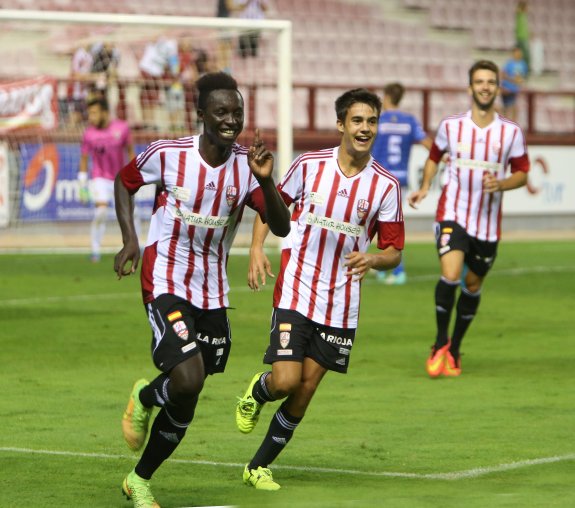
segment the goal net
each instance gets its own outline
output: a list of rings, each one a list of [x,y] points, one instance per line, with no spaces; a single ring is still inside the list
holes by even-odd
[[[0,90],[0,251],[34,248],[89,248],[89,226],[93,213],[93,204],[81,202],[78,175],[81,154],[80,145],[87,124],[86,103],[91,97],[104,96],[109,101],[111,117],[126,120],[130,126],[136,154],[143,151],[149,143],[159,139],[172,139],[202,132],[197,118],[195,80],[205,72],[224,69],[237,79],[245,102],[245,125],[238,142],[249,145],[255,128],[259,128],[267,144],[276,154],[276,179],[288,168],[293,156],[292,127],[291,22],[282,20],[257,20],[175,15],[181,11],[175,2],[173,15],[157,15],[0,9],[1,45]],[[114,252],[121,245],[113,210],[110,206],[105,247]],[[136,201],[145,218],[151,208],[155,189],[146,186],[136,196]],[[252,216],[247,210],[237,238],[239,243],[248,241]],[[191,2],[198,5],[198,14],[210,14],[199,7],[206,2]],[[131,2],[119,1],[121,9]]]

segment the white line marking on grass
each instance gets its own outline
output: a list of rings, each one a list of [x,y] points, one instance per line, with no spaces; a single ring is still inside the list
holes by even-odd
[[[140,291],[132,292],[95,294],[69,295],[43,297],[21,298],[0,300],[0,305],[30,305],[48,303],[58,303],[68,301],[76,301],[80,300],[84,301],[112,299],[118,299],[135,296],[140,297]],[[534,267],[503,269],[505,270],[493,270],[490,274],[498,276],[511,276],[535,273],[556,273],[571,272],[575,271],[575,266],[557,266],[553,267],[545,266],[535,266]],[[440,273],[408,277],[410,282],[421,282],[438,279]],[[238,286],[231,288],[230,293],[232,300],[234,293],[253,292],[248,286]],[[369,277],[364,280],[363,284],[381,284],[373,278]],[[263,292],[268,288],[274,288],[275,281],[272,281],[264,287]]]
[[[274,469],[293,470],[314,473],[321,473],[351,475],[358,475],[378,477],[388,477],[414,479],[449,480],[459,480],[479,477],[489,474],[508,471],[533,466],[575,460],[575,453],[564,455],[519,461],[487,467],[482,467],[447,473],[432,473],[426,474],[379,471],[364,471],[352,469],[345,469],[314,467],[281,465],[274,465]],[[0,452],[28,454],[37,454],[57,456],[108,459],[135,459],[134,455],[122,455],[99,453],[92,453],[65,451],[8,447],[0,447]],[[243,468],[245,464],[197,460],[177,459],[168,459],[169,462],[184,464],[205,465],[209,466]]]

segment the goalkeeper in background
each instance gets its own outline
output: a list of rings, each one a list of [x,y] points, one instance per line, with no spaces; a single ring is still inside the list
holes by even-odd
[[[114,193],[114,180],[117,174],[127,162],[135,157],[135,153],[130,130],[126,121],[110,119],[108,101],[104,98],[97,97],[90,100],[87,105],[88,125],[84,132],[81,147],[81,156],[78,177],[80,185],[80,200],[84,203],[93,202],[95,206],[93,219],[91,225],[91,262],[99,262],[101,254],[101,244],[105,231],[108,212],[108,205],[112,202]],[[88,161],[91,157],[91,168],[90,177],[92,181],[89,188]]]

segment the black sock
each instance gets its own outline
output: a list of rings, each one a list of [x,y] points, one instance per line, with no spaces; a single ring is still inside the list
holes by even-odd
[[[173,452],[182,440],[191,421],[181,423],[175,419],[173,415],[169,414],[168,410],[174,411],[174,407],[168,408],[165,407],[160,410],[153,423],[150,433],[149,440],[139,461],[135,468],[135,472],[142,478],[149,480],[153,474],[158,468]]]
[[[265,381],[270,372],[269,371],[262,374],[258,382],[255,383],[252,390],[252,395],[257,402],[261,404],[272,401],[276,400],[270,393],[266,386]]]
[[[285,402],[277,411],[274,415],[270,423],[268,431],[260,447],[248,465],[248,469],[256,469],[260,466],[266,468],[278,456],[290,440],[298,424],[301,422],[302,418],[297,418],[289,414],[284,407]]]
[[[437,326],[437,333],[435,347],[437,349],[446,345],[448,341],[448,331],[449,323],[455,299],[455,292],[460,283],[459,281],[449,281],[442,276],[436,285],[435,292],[436,320]]]
[[[161,374],[149,383],[149,384],[140,391],[139,396],[141,403],[148,408],[155,406],[162,407],[168,402],[169,402],[168,391],[169,378],[167,374]]]
[[[480,301],[480,291],[473,293],[469,292],[466,288],[462,288],[457,304],[456,313],[456,319],[450,347],[450,351],[456,360],[459,356],[459,349],[464,336],[468,328],[476,314]]]

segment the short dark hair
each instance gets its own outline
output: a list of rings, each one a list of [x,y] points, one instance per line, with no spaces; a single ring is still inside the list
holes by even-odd
[[[104,97],[94,97],[90,99],[89,99],[86,105],[87,108],[97,105],[100,106],[101,110],[104,111],[109,111],[109,105],[107,99]]]
[[[488,70],[493,71],[496,75],[497,85],[499,85],[499,69],[497,65],[493,62],[489,60],[479,60],[472,65],[468,72],[469,76],[469,85],[472,85],[473,75],[478,70]]]
[[[399,105],[403,96],[405,92],[405,88],[400,82],[394,82],[396,83],[391,83],[385,86],[383,90],[385,96],[389,97],[391,103],[395,106]]]
[[[336,99],[335,104],[336,115],[338,120],[344,122],[348,111],[351,106],[356,103],[363,103],[367,104],[377,111],[377,116],[379,117],[382,105],[379,97],[372,92],[364,88],[356,88],[358,89],[353,89],[346,92]]]
[[[238,86],[236,81],[230,74],[223,72],[214,72],[210,73],[207,73],[196,81],[196,87],[198,91],[198,108],[203,110],[206,106],[207,100],[211,92],[218,90],[233,90],[238,91]]]

